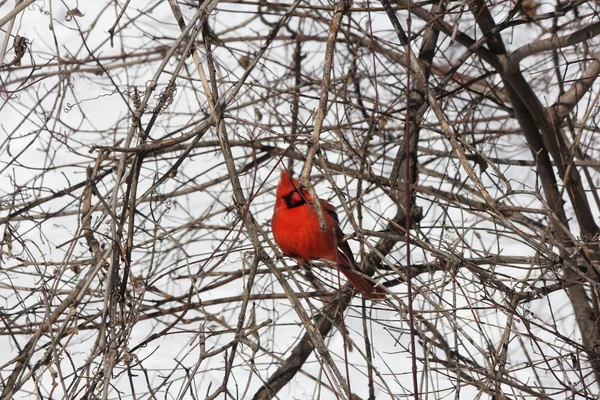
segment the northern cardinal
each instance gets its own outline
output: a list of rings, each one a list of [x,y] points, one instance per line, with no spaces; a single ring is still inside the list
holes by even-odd
[[[339,226],[339,220],[334,206],[326,201],[318,199],[324,214],[327,230],[321,231],[318,216],[311,203],[311,197],[307,190],[300,188],[299,182],[288,174],[285,170],[282,170],[276,194],[276,198],[272,223],[272,229],[275,241],[285,256],[306,261],[321,259],[334,263],[337,267],[356,288],[367,298],[377,300],[385,299],[385,292],[359,273],[354,262],[354,258],[348,243],[343,240],[343,234]]]

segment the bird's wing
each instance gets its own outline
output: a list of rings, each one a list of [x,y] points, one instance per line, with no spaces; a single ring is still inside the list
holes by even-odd
[[[355,265],[355,262],[353,254],[347,242],[343,239],[344,235],[339,226],[339,218],[335,208],[332,204],[324,200],[320,200],[321,207],[325,213],[332,217],[335,222],[334,230],[335,238],[337,246],[346,260],[347,267],[354,269]]]
[[[335,206],[328,202],[320,199],[319,202],[320,200],[321,207],[325,213],[326,213],[334,219],[337,225],[339,225],[339,219]]]
[[[348,266],[353,269],[355,268],[355,262],[353,254],[347,242],[348,241],[343,240],[343,233],[338,229],[339,233],[339,237],[338,246],[339,249],[348,260],[350,265]]]

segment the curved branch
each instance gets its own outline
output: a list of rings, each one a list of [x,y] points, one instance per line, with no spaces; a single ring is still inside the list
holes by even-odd
[[[600,74],[600,60],[597,59],[592,62],[584,72],[581,78],[576,80],[576,82],[563,94],[559,98],[555,104],[546,108],[546,112],[548,115],[550,120],[557,130],[558,128],[567,116],[584,96],[592,87],[595,81]]]
[[[530,56],[546,51],[558,48],[562,48],[572,46],[590,39],[600,34],[600,22],[597,22],[565,36],[554,36],[548,39],[541,40],[524,45],[517,49],[508,56],[508,62],[507,64],[509,68],[517,68],[519,63],[524,59]]]

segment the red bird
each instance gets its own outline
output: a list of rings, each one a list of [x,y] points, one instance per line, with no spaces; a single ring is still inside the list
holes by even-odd
[[[276,199],[272,221],[272,229],[275,241],[285,256],[307,261],[321,259],[335,263],[337,267],[356,288],[367,298],[377,300],[385,299],[385,293],[382,288],[376,286],[368,279],[360,274],[354,263],[354,258],[348,243],[343,240],[343,234],[339,226],[339,220],[334,206],[326,201],[318,199],[323,210],[327,228],[325,232],[321,231],[318,216],[311,203],[311,197],[307,190],[300,188],[299,182],[290,176],[286,171],[282,170],[276,194]]]

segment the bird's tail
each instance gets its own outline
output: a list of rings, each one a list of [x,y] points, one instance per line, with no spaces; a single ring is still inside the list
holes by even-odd
[[[340,270],[354,286],[358,290],[362,293],[363,296],[367,298],[375,301],[379,301],[385,299],[387,293],[380,287],[375,285],[367,278],[360,275],[354,271],[348,269],[342,266]]]
[[[385,299],[386,293],[382,287],[376,286],[371,280],[366,277],[362,276],[359,272],[355,271],[343,253],[338,253],[338,268],[354,286],[358,290],[362,293],[363,296],[374,301],[379,301]]]

